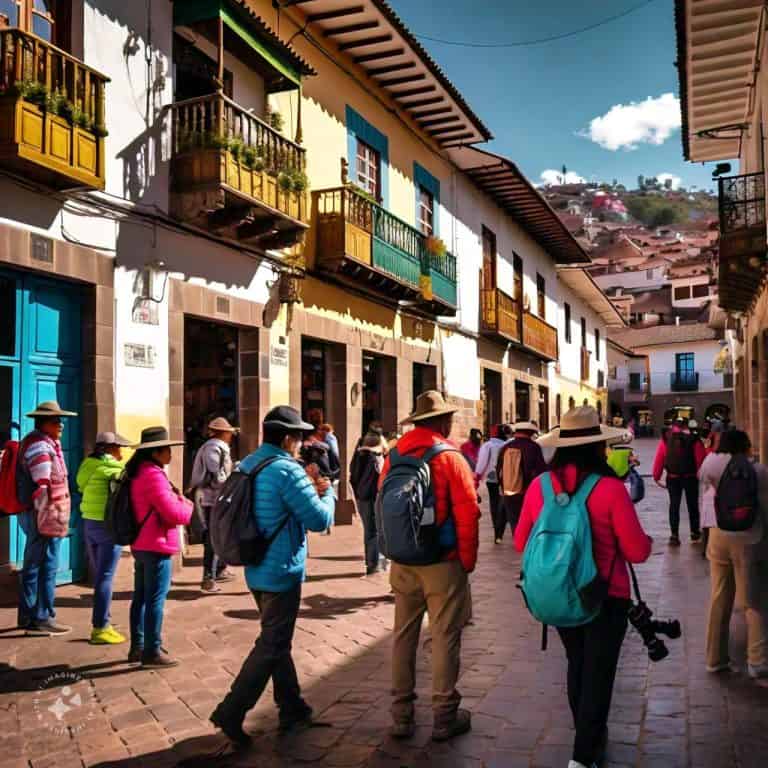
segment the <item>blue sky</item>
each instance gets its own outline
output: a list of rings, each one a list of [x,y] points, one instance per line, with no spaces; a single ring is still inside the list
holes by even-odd
[[[543,171],[563,167],[589,180],[617,180],[634,188],[639,174],[647,176],[666,174],[681,178],[683,185],[711,189],[711,167],[683,162],[679,127],[678,88],[673,0],[653,0],[650,4],[625,17],[575,37],[533,46],[489,49],[457,47],[422,39],[424,44],[496,137],[491,148],[514,159],[534,183],[540,182]],[[536,39],[579,29],[638,5],[643,0],[471,0],[391,0],[393,6],[414,32],[443,39],[494,43]]]

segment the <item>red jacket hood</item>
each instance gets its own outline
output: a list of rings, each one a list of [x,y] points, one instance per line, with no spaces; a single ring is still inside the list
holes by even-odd
[[[418,453],[422,452],[436,444],[442,443],[446,443],[455,448],[457,447],[454,443],[436,431],[423,427],[416,427],[401,437],[397,444],[397,450],[402,455],[413,452]]]

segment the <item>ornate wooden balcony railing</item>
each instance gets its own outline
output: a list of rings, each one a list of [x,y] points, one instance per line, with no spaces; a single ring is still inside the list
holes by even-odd
[[[581,347],[580,352],[580,375],[582,381],[587,382],[590,380],[590,355],[589,350],[585,347]]]
[[[558,352],[557,329],[547,323],[542,319],[526,310],[523,315],[523,336],[522,340],[523,346],[543,359],[553,361],[557,360]]]
[[[105,186],[104,138],[107,132],[105,118],[105,88],[108,78],[89,67],[75,57],[34,35],[16,28],[0,29],[0,163],[14,171],[53,187],[62,188],[80,186],[99,189]]]
[[[480,293],[481,305],[481,332],[499,337],[504,340],[519,343],[521,339],[521,318],[518,303],[510,296],[500,289],[481,289]]]
[[[170,107],[172,123],[172,186],[171,209],[174,215],[183,220],[189,220],[244,241],[255,241],[263,248],[280,248],[295,244],[308,226],[307,181],[305,150],[298,144],[283,136],[263,121],[221,93],[217,93],[175,103]]]
[[[315,245],[315,260],[318,267],[354,280],[358,286],[381,293],[388,293],[399,298],[421,299],[437,313],[453,313],[457,301],[456,260],[450,253],[430,253],[425,236],[418,230],[389,212],[350,186],[314,192],[316,238]],[[361,266],[367,269],[361,274]]]
[[[760,225],[765,226],[766,220],[765,195],[765,178],[763,172],[727,177],[718,178],[719,198],[719,213],[721,234],[728,234],[735,231],[744,230]]]

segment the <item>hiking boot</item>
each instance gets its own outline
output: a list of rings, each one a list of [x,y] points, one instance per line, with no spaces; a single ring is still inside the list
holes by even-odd
[[[126,637],[119,632],[110,625],[105,626],[107,627],[99,628],[93,628],[90,637],[89,643],[94,645],[109,644],[120,644],[126,642]]]
[[[26,632],[27,636],[33,636],[42,637],[67,634],[72,631],[71,627],[65,625],[59,624],[54,620],[50,618],[42,621],[33,621],[28,624],[26,628]]]
[[[142,668],[167,668],[174,667],[179,665],[179,661],[172,658],[163,649],[159,649],[151,654],[142,654],[141,659],[141,664]]]
[[[432,740],[436,742],[442,742],[466,733],[471,730],[471,714],[468,710],[462,709],[458,709],[453,720],[446,724],[434,725],[432,733]]]
[[[143,653],[143,648],[139,646],[131,646],[128,656],[128,663],[140,663],[142,659]]]
[[[246,747],[251,743],[252,737],[242,729],[242,723],[225,717],[220,704],[214,711],[209,718],[211,723],[217,728],[235,745],[241,747]]]
[[[204,592],[209,593],[216,593],[221,591],[221,588],[218,586],[213,578],[207,578],[202,581],[200,589]]]
[[[390,729],[390,736],[395,739],[407,739],[413,737],[416,729],[416,725],[414,720],[405,720],[403,721],[397,721],[393,723]]]
[[[215,577],[215,581],[223,583],[230,582],[236,579],[236,574],[226,568],[220,571]]]
[[[768,663],[762,663],[764,664],[756,665],[748,664],[747,670],[749,678],[756,680],[759,679],[764,679],[768,678]]]
[[[672,534],[669,538],[669,545],[675,547],[680,546],[680,539],[678,535],[674,534]]]
[[[726,662],[715,665],[706,665],[706,671],[711,674],[717,674],[725,672],[729,672],[733,673],[737,672],[737,668],[730,662]]]
[[[501,538],[497,537],[494,541],[495,545],[500,545],[504,542],[503,541]]]
[[[279,731],[288,731],[297,726],[311,723],[313,714],[312,708],[307,704],[303,702],[303,706],[289,712],[284,713],[281,711],[279,717]]]

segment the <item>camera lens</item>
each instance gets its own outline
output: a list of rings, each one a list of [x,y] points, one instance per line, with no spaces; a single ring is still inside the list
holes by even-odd
[[[649,659],[653,662],[657,662],[664,659],[669,655],[669,651],[663,641],[656,637],[654,637],[651,641],[646,644],[647,646]]]

